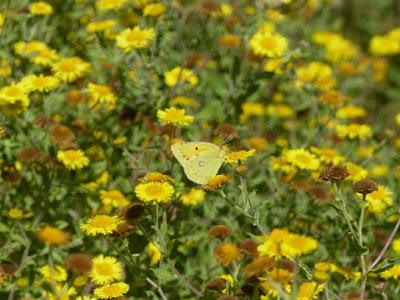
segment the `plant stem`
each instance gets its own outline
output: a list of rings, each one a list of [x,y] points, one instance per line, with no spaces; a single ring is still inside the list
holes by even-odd
[[[365,292],[367,281],[367,272],[365,259],[365,255],[363,249],[363,227],[365,211],[366,206],[366,202],[365,197],[366,199],[366,194],[363,194],[362,204],[359,221],[358,226],[358,231],[359,245],[361,249],[360,259],[362,274],[362,280],[360,294],[360,300],[364,300],[365,296]]]

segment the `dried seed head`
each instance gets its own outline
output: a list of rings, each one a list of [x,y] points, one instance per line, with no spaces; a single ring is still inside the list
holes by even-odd
[[[220,239],[221,240],[223,240],[232,233],[232,232],[231,228],[225,225],[214,225],[209,231],[209,233],[210,235]]]
[[[226,280],[225,280],[221,278],[210,279],[206,284],[206,288],[212,290],[219,291],[223,290],[226,286]]]
[[[222,123],[215,129],[215,133],[216,135],[229,136],[236,137],[238,136],[238,132],[232,124],[226,123]]]
[[[138,111],[132,108],[128,107],[124,107],[120,113],[119,114],[119,119],[122,125],[126,127],[127,127],[133,124],[135,121],[138,114]]]
[[[10,276],[14,274],[17,270],[18,268],[16,264],[11,262],[4,262],[0,264],[0,277],[2,273],[5,276]]]
[[[72,106],[75,106],[84,101],[85,97],[85,96],[81,91],[77,90],[72,90],[67,94],[66,99],[67,103]]]
[[[313,185],[308,188],[307,191],[311,196],[314,199],[322,203],[329,203],[333,198],[330,192],[328,187],[324,185]]]
[[[68,255],[64,262],[67,268],[72,270],[78,273],[82,273],[83,274],[88,273],[91,269],[92,267],[91,256],[81,253],[70,253],[72,254]]]
[[[251,239],[243,239],[240,243],[239,248],[245,253],[250,256],[255,257],[258,255],[257,248],[257,243]]]
[[[72,144],[75,140],[75,135],[68,127],[61,125],[56,124],[50,127],[49,132],[50,137],[53,143],[61,145]]]
[[[243,270],[246,277],[247,278],[257,277],[270,270],[275,266],[275,263],[274,259],[265,256],[261,256],[261,257],[255,259],[250,263],[245,266]]]
[[[5,181],[12,184],[16,184],[20,182],[21,176],[17,169],[14,166],[10,165],[5,165],[3,168],[3,172],[2,170],[1,175]]]
[[[327,181],[336,182],[344,179],[348,177],[350,174],[347,169],[346,166],[328,166],[323,169],[319,177],[321,179],[325,181]]]
[[[359,193],[365,195],[373,192],[378,190],[378,186],[373,182],[369,180],[363,180],[356,182],[353,186],[353,190],[355,193]]]
[[[145,207],[142,205],[139,204],[135,205],[130,205],[122,210],[120,216],[126,220],[129,221],[135,221],[140,218],[143,214],[145,210]]]
[[[135,230],[135,226],[132,225],[127,223],[123,223],[118,226],[118,227],[111,235],[111,236],[116,237],[122,237],[129,234],[131,232]]]
[[[20,151],[18,154],[18,160],[20,160],[22,162],[31,163],[39,160],[40,156],[40,154],[39,150],[32,146],[28,146],[24,148],[20,150]]]
[[[54,117],[44,116],[39,116],[34,120],[34,124],[39,127],[42,128],[47,128],[52,125],[56,123],[53,118]]]
[[[235,169],[236,173],[237,173],[241,175],[243,175],[247,174],[248,170],[249,170],[247,166],[245,165],[240,165]]]

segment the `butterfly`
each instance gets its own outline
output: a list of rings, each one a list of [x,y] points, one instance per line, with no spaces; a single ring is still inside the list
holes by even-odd
[[[221,147],[211,143],[205,142],[180,142],[172,145],[171,148],[173,154],[180,164],[181,164],[188,179],[198,184],[206,184],[210,179],[216,175],[223,162],[227,152]]]

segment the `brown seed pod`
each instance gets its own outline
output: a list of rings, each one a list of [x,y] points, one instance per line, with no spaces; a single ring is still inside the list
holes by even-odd
[[[71,253],[71,254],[67,256],[64,262],[66,267],[78,273],[82,273],[83,274],[88,273],[91,269],[92,267],[91,256],[81,253]]]
[[[50,138],[54,144],[63,145],[70,144],[74,142],[75,140],[75,134],[66,126],[55,124],[57,125],[54,125],[49,128],[49,132]]]
[[[39,150],[32,146],[28,146],[24,148],[20,150],[20,151],[18,154],[18,160],[25,163],[30,163],[38,161],[40,157],[40,153]]]
[[[251,239],[243,239],[240,243],[239,247],[244,253],[250,256],[255,257],[258,255],[257,248],[257,243]]]
[[[350,174],[347,169],[346,166],[328,166],[323,169],[319,177],[321,180],[335,182],[342,180],[348,177]]]
[[[353,190],[355,193],[359,193],[365,195],[373,192],[378,190],[378,186],[373,182],[369,180],[363,180],[356,182],[353,186]]]
[[[230,227],[220,224],[222,225],[216,225],[212,227],[209,231],[209,233],[210,235],[220,239],[221,240],[223,240],[232,233],[232,229]]]
[[[246,277],[247,278],[257,277],[270,270],[275,266],[275,261],[271,258],[265,256],[261,256],[261,257],[255,259],[250,263],[245,266],[244,266],[243,270]]]
[[[225,280],[221,278],[210,279],[206,284],[206,288],[212,290],[218,291],[222,291],[226,286],[226,280]]]

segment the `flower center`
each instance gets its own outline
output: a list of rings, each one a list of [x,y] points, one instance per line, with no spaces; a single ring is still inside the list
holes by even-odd
[[[112,273],[112,269],[110,265],[106,263],[101,263],[97,265],[96,264],[96,269],[97,273],[103,276],[110,276]]]
[[[264,37],[261,42],[262,47],[268,50],[272,50],[276,49],[277,45],[276,40],[272,37],[266,36],[268,37]]]
[[[157,185],[150,185],[146,187],[146,190],[145,188],[147,194],[153,197],[156,197],[162,193],[163,189],[161,186]]]
[[[101,228],[108,227],[113,224],[113,220],[111,217],[107,216],[97,216],[92,220],[91,225],[91,226]]]
[[[22,93],[21,89],[15,86],[11,86],[13,87],[8,88],[6,92],[6,95],[9,97],[17,97],[21,95]]]
[[[144,36],[143,32],[135,30],[136,31],[131,31],[127,37],[127,40],[133,42],[140,41],[144,40]]]

